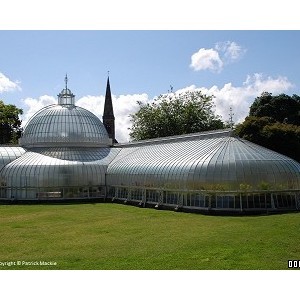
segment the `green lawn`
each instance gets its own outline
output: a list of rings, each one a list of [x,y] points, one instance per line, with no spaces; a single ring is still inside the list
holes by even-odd
[[[213,269],[287,269],[288,259],[300,259],[300,214],[296,213],[264,216],[213,216],[146,209],[117,204],[79,204],[73,205],[22,205],[14,206],[6,205],[0,206],[0,262],[12,261],[17,262],[51,261],[56,262],[57,266],[0,266],[0,269],[75,269],[79,270],[88,269],[98,270],[115,269],[155,270],[168,269],[192,270]]]

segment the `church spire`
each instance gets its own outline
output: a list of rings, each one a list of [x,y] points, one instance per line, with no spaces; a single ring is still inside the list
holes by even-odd
[[[116,142],[115,137],[115,119],[114,115],[113,108],[111,93],[109,77],[109,75],[108,74],[107,82],[105,99],[104,108],[103,119],[103,123],[108,133],[110,139],[111,138],[113,141],[114,144]]]
[[[110,85],[109,77],[108,75],[107,82],[106,93],[105,98],[104,111],[103,118],[106,117],[114,117],[112,101]]]

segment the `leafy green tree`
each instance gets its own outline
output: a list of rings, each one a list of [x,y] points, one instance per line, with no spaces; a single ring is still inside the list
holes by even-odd
[[[281,94],[274,97],[271,93],[265,92],[260,96],[256,98],[254,102],[251,106],[249,116],[262,117],[272,117],[276,121],[282,123],[287,123],[296,125],[300,126],[300,97],[297,95],[289,96],[285,94]]]
[[[21,120],[19,119],[19,115],[23,113],[22,109],[17,108],[15,105],[10,105],[12,104],[5,105],[3,101],[0,100],[0,144],[17,144],[17,143],[22,131],[21,128]]]
[[[161,95],[152,103],[144,104],[138,101],[139,109],[135,114],[130,114],[132,125],[130,136],[133,140],[140,140],[161,137],[185,134],[197,132],[224,128],[225,126],[220,117],[215,115],[213,109],[213,97],[202,94],[200,91],[190,91],[179,94],[167,94]]]
[[[271,93],[265,92],[256,98],[251,106],[249,115],[242,124],[237,125],[235,131],[237,135],[248,140],[271,149],[275,151],[286,155],[300,162],[300,97],[297,95],[289,96],[285,94],[274,96]]]
[[[265,139],[265,145],[269,148],[278,152],[286,155],[300,162],[300,126],[295,125],[276,122],[276,123],[265,125],[262,130],[262,134]]]
[[[271,125],[276,122],[273,118],[267,117],[258,117],[248,116],[243,123],[239,124],[235,127],[235,133],[239,136],[254,143],[261,145],[266,146],[266,142],[265,137],[263,134],[263,130],[266,125]]]

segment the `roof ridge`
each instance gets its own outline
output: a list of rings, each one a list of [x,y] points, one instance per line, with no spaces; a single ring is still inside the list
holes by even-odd
[[[186,140],[190,140],[194,138],[206,138],[221,137],[230,136],[232,131],[230,130],[232,129],[220,129],[222,130],[217,130],[205,131],[187,134],[170,136],[143,140],[124,143],[120,143],[115,147],[127,147],[145,145],[152,144],[156,144],[170,142],[177,142]]]

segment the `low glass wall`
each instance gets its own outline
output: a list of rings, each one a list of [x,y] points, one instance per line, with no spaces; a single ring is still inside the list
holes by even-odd
[[[119,186],[110,186],[107,191],[107,198],[129,201],[147,204],[165,205],[168,206],[205,210],[211,209],[213,210],[236,211],[254,210],[263,211],[275,210],[279,209],[296,210],[300,209],[300,191],[256,191],[250,192],[232,191],[226,192],[222,191],[218,192],[214,191],[194,191],[166,190],[150,188]]]
[[[105,186],[89,186],[75,187],[69,186],[67,187],[45,187],[41,188],[31,187],[22,188],[10,187],[4,187],[0,188],[0,199],[5,200],[24,200],[28,201],[33,200],[53,200],[78,199],[83,199],[106,198],[106,190]]]

